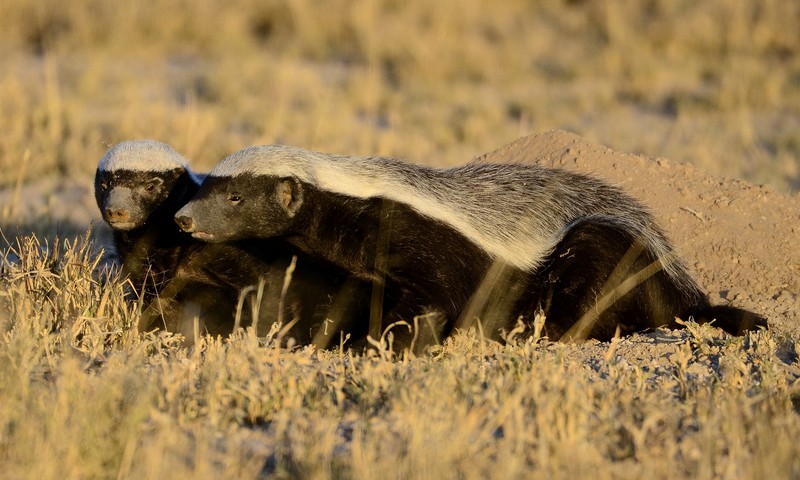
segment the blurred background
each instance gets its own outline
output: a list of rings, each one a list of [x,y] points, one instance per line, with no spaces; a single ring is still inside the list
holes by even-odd
[[[713,173],[771,185],[786,192],[800,190],[800,2],[780,0],[541,0],[448,0],[426,1],[376,0],[145,0],[134,2],[96,0],[4,0],[0,8],[0,223],[40,222],[66,216],[78,223],[95,208],[90,189],[96,163],[108,147],[124,139],[151,138],[170,143],[199,170],[207,170],[228,153],[252,144],[283,143],[336,153],[391,155],[436,166],[457,164],[528,134],[562,128],[618,150],[689,162]]]

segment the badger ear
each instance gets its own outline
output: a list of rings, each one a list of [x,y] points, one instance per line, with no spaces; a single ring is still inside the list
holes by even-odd
[[[299,211],[303,201],[303,195],[302,186],[298,179],[294,177],[290,177],[279,180],[277,185],[276,192],[277,201],[280,206],[287,214],[290,219]]]

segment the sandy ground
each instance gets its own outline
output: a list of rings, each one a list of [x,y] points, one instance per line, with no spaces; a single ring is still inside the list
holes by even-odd
[[[677,249],[715,303],[729,303],[754,310],[766,316],[774,329],[797,338],[800,332],[800,194],[789,195],[742,181],[715,177],[686,164],[678,164],[666,159],[619,153],[565,131],[553,131],[525,137],[478,158],[488,161],[521,161],[577,170],[599,176],[621,187],[650,207],[675,244]],[[72,234],[85,232],[91,223],[101,246],[107,241],[107,231],[98,214],[92,193],[92,178],[63,180],[45,179],[25,185],[16,194],[12,188],[0,192],[0,205],[12,219],[3,222],[5,236],[38,229],[42,222],[51,225],[47,231]]]

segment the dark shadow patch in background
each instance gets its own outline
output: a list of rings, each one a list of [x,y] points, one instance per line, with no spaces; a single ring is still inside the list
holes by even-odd
[[[108,264],[117,263],[117,256],[113,246],[112,231],[103,221],[96,221],[89,224],[44,218],[40,218],[24,222],[0,221],[0,252],[5,256],[6,252],[10,250],[7,260],[13,262],[17,260],[12,253],[17,244],[17,239],[21,237],[36,236],[43,248],[52,244],[57,240],[61,241],[66,240],[72,242],[80,238],[89,238],[93,255],[103,255],[103,263]]]

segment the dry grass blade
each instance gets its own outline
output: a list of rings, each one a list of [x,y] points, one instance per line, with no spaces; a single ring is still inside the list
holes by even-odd
[[[22,189],[24,179],[25,179],[28,163],[30,159],[31,153],[30,149],[26,149],[23,155],[22,160],[19,166],[18,174],[15,182],[11,202],[3,207],[0,217],[4,222],[10,220],[15,220],[17,217]]]

